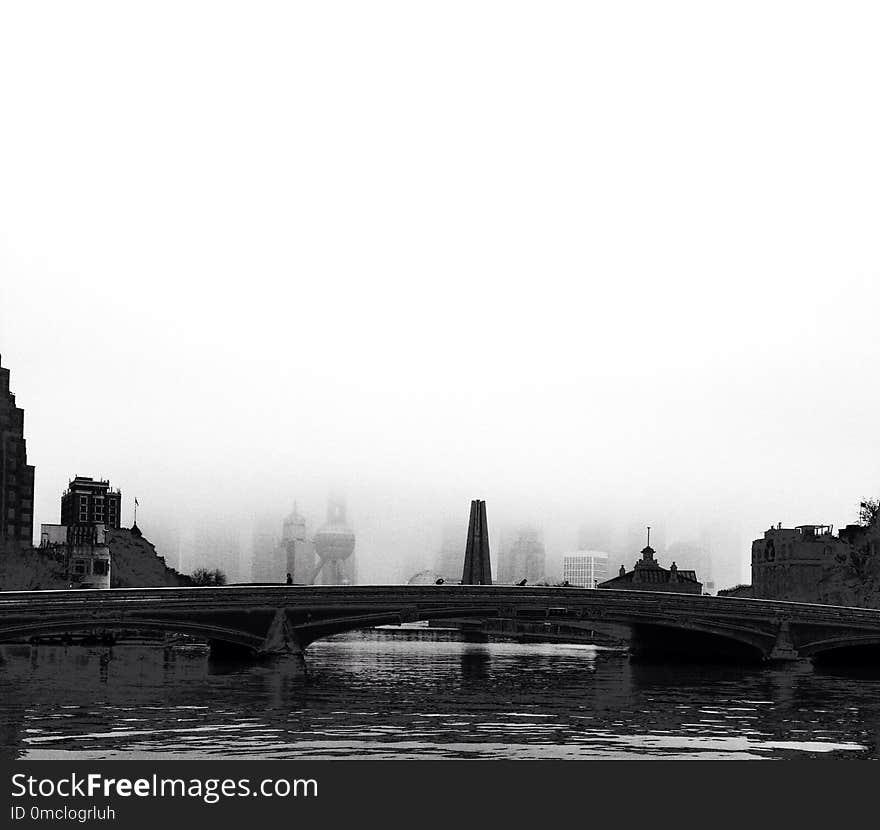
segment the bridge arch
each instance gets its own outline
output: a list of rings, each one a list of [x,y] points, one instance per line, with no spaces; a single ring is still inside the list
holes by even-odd
[[[815,663],[839,663],[880,665],[880,634],[867,634],[865,635],[835,637],[811,642],[799,647],[800,656],[811,658]]]
[[[632,632],[631,651],[635,657],[645,659],[664,659],[695,660],[711,662],[739,662],[758,663],[767,659],[773,644],[773,637],[748,630],[742,630],[735,628],[657,620],[648,623],[642,622],[631,623]]]
[[[115,631],[141,631],[155,633],[183,634],[258,652],[264,640],[249,633],[219,626],[213,626],[195,622],[160,620],[113,620],[54,619],[50,620],[30,622],[16,626],[3,628],[0,640],[5,642],[22,638],[49,636],[61,636],[73,634],[86,634],[97,629]]]

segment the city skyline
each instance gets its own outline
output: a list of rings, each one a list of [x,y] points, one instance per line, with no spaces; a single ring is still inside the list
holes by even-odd
[[[188,570],[200,567],[219,567],[233,581],[248,581],[259,557],[255,540],[260,519],[253,513],[249,520],[206,512],[183,529],[178,521],[147,520],[147,524],[159,539],[168,543],[168,550],[158,549],[173,562]],[[668,548],[670,555],[693,567],[714,587],[730,587],[750,579],[748,555],[743,555],[742,534],[728,524],[713,520],[690,526],[689,533],[673,535]],[[575,533],[580,545],[585,538],[601,539],[604,544],[592,544],[613,559],[627,562],[642,529],[630,520],[611,521],[604,514],[593,525],[581,523]],[[400,539],[386,536],[385,546],[374,550],[384,561],[384,569],[366,569],[366,582],[401,582],[425,568],[431,557],[429,549],[399,552]],[[564,573],[563,558],[569,543],[563,540],[566,533],[571,537],[570,525],[560,534],[560,528],[549,526],[548,535],[556,540],[550,547],[547,565],[518,566],[533,582],[539,579],[557,579]],[[543,537],[544,527],[531,530],[520,521],[516,531],[508,516],[492,529],[501,528],[492,557],[497,570],[511,581],[507,550],[511,549],[510,534],[535,533]],[[446,538],[455,523],[434,513],[417,528],[422,540],[435,539],[438,527]],[[666,522],[654,524],[656,542],[661,553],[666,551]],[[22,431],[23,417],[19,413],[17,431],[13,436],[17,453],[23,452]],[[242,538],[250,532],[252,543],[242,545]],[[111,520],[118,526],[121,518],[117,511]],[[9,368],[4,369],[7,389],[9,385]],[[540,562],[545,562],[545,552],[541,544]],[[8,396],[14,407],[14,393],[10,390]],[[82,478],[68,479],[68,487]],[[327,496],[333,501],[332,489]],[[23,413],[19,406],[14,412]]]

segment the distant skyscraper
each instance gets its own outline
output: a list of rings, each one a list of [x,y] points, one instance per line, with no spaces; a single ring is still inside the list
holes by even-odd
[[[9,389],[10,372],[0,364],[0,550],[5,546],[30,546],[33,542],[34,466],[27,464],[26,447],[24,436],[24,411],[15,405],[15,396]]]
[[[499,583],[512,583],[526,579],[529,583],[534,583],[544,579],[546,564],[545,549],[539,533],[535,528],[523,527],[517,533],[513,542],[502,547],[499,559]]]
[[[709,550],[702,542],[681,540],[672,543],[667,547],[666,558],[671,561],[675,561],[679,568],[694,570],[703,579],[712,579],[713,573],[711,557]]]
[[[723,587],[730,587],[742,581],[744,564],[748,561],[750,547],[743,539],[740,530],[736,526],[717,520],[705,524],[700,528],[699,543],[707,552],[711,565],[711,574],[716,585]]]
[[[564,554],[563,561],[563,579],[573,586],[595,588],[599,582],[605,581],[609,574],[609,556],[606,552],[590,550]]]
[[[339,585],[354,584],[356,579],[354,552],[355,544],[355,535],[346,523],[346,510],[344,500],[332,497],[328,500],[327,521],[318,531],[314,538],[315,551],[319,562],[314,581],[324,585]]]
[[[282,528],[282,535],[281,544],[283,556],[284,572],[280,577],[285,578],[287,573],[291,574],[294,582],[298,584],[311,584],[316,575],[315,570],[315,542],[308,539],[306,519],[298,512],[296,502],[292,511],[285,519]]]
[[[602,520],[594,520],[582,523],[579,528],[577,540],[579,551],[596,550],[602,551],[607,550],[613,547],[613,535],[610,524],[606,521]]]
[[[273,528],[274,521],[268,517],[262,517],[255,522],[252,539],[252,551],[251,565],[253,581],[258,583],[284,581],[281,572],[281,554],[278,537]]]
[[[316,574],[315,551],[315,544],[308,536],[306,520],[298,511],[295,503],[293,509],[282,522],[280,539],[271,525],[276,523],[265,518],[255,525],[252,546],[252,573],[255,582],[285,583],[288,573],[295,584],[311,584]]]
[[[464,561],[466,541],[466,528],[462,525],[448,524],[443,529],[440,548],[437,554],[434,571],[447,582],[460,581]]]

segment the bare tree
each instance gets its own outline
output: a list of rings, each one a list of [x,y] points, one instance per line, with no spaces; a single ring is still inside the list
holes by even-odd
[[[192,575],[192,580],[195,585],[225,585],[227,580],[225,574],[219,569],[210,569],[202,567],[195,570]]]

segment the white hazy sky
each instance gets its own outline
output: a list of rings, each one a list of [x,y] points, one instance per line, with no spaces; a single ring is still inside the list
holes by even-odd
[[[880,11],[875,3],[706,2],[173,2],[5,2],[0,5],[0,352],[25,415],[30,460],[37,465],[37,522],[57,521],[59,494],[74,473],[106,477],[158,515],[284,511],[296,496],[319,518],[328,487],[342,487],[362,528],[362,575],[388,577],[388,551],[426,543],[424,525],[468,511],[468,499],[484,497],[497,521],[533,520],[559,549],[573,546],[577,524],[602,517],[637,524],[666,522],[668,536],[697,534],[701,522],[727,521],[749,542],[773,522],[850,522],[862,497],[880,493],[878,339],[880,229]]]

